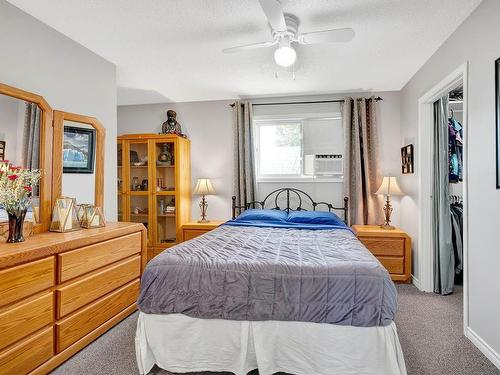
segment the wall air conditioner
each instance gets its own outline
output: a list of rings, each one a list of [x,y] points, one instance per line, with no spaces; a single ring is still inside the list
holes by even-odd
[[[312,175],[320,177],[343,177],[343,158],[342,154],[317,154],[313,155],[305,155],[305,175]]]

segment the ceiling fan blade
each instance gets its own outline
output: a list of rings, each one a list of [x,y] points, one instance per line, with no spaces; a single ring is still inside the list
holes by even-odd
[[[286,31],[287,28],[283,11],[281,4],[278,0],[259,0],[261,6],[266,16],[271,27],[275,31]]]
[[[276,44],[278,42],[274,41],[266,41],[268,42],[263,42],[246,45],[228,48],[222,50],[223,53],[232,53],[249,50],[257,49],[262,48],[269,47]]]
[[[354,38],[355,34],[354,30],[351,28],[344,28],[340,29],[336,29],[300,34],[297,39],[299,43],[304,44],[315,44],[328,43],[349,42]]]

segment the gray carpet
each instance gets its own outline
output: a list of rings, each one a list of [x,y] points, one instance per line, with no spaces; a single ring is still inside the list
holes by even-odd
[[[446,297],[420,292],[412,285],[398,285],[399,299],[399,310],[396,320],[399,336],[404,353],[409,375],[500,375],[500,371],[487,360],[462,334],[462,299],[461,288],[455,294]],[[138,374],[135,359],[134,337],[137,317],[137,312],[125,320],[52,372],[53,375],[119,375]],[[170,373],[155,367],[150,375],[170,375]]]

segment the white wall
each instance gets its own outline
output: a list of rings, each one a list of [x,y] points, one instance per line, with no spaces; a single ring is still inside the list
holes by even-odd
[[[118,106],[118,134],[137,133],[155,133],[160,132],[162,123],[166,120],[166,112],[169,108],[177,111],[178,120],[191,140],[192,181],[193,185],[198,177],[208,177],[213,179],[217,195],[208,197],[209,203],[208,216],[212,219],[229,219],[231,214],[231,197],[233,193],[233,118],[232,109],[229,105],[232,101],[206,101],[202,102],[174,103],[124,106]],[[382,167],[382,172],[388,174],[396,174],[400,169],[400,100],[398,92],[376,92],[375,96],[379,95],[385,99],[380,102],[379,125],[379,132]],[[324,184],[309,185],[305,186],[294,182],[294,186],[311,192],[314,199],[318,196],[324,196]],[[399,201],[395,198],[393,219],[394,225],[399,225]],[[193,196],[192,219],[199,217],[198,198]],[[254,100],[256,102],[275,102],[276,98]],[[329,99],[342,97],[338,95],[311,99]],[[342,187],[338,187],[338,192],[332,194],[341,196]],[[279,98],[286,101],[293,98]],[[355,94],[366,96],[370,94]],[[275,186],[282,187],[283,183]]]
[[[500,190],[495,189],[495,115],[494,62],[500,55],[499,41],[500,25],[498,18],[500,11],[500,0],[485,0],[403,88],[401,98],[401,131],[402,143],[418,143],[418,99],[434,86],[465,62],[469,60],[469,100],[468,117],[469,131],[468,135],[469,213],[469,326],[497,355],[496,359],[490,356],[500,367],[500,321],[498,312],[500,311],[500,283],[497,276],[500,257],[497,232],[500,225]],[[411,195],[402,201],[401,225],[416,241],[418,233],[418,175],[408,175],[403,177],[403,188]],[[418,279],[421,269],[418,260],[418,244],[415,242],[414,253],[415,257],[414,274]]]
[[[217,195],[207,197],[208,203],[208,218],[214,220],[230,219],[231,213],[231,197],[233,193],[233,134],[232,130],[233,118],[231,105],[232,101],[207,101],[203,102],[195,102],[122,106],[118,107],[118,134],[137,133],[160,133],[161,125],[166,119],[166,111],[173,108],[177,113],[177,119],[180,123],[184,132],[189,136],[191,143],[192,186],[194,187],[197,178],[207,177],[212,180]],[[200,217],[199,197],[193,195],[192,214],[192,220]]]
[[[116,216],[116,77],[114,65],[3,0],[0,0],[0,43],[2,54],[0,61],[0,82],[42,95],[52,108],[97,117],[106,128],[105,197],[105,215],[114,221]],[[87,175],[63,175],[64,194],[85,199],[85,193],[93,191],[92,181]]]
[[[6,141],[5,152],[5,159],[10,161],[15,165],[20,165],[22,160],[18,159],[18,125],[19,121],[18,117],[19,113],[19,105],[21,102],[24,106],[24,101],[4,95],[0,95],[0,141]]]

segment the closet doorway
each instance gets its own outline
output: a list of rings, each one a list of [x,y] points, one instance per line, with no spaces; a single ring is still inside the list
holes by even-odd
[[[419,176],[419,230],[417,254],[420,277],[415,283],[419,289],[428,292],[440,291],[443,284],[449,286],[454,283],[455,266],[459,263],[461,271],[457,281],[463,282],[463,302],[464,334],[468,323],[468,281],[467,277],[468,247],[467,173],[467,104],[468,82],[468,65],[466,62],[433,88],[419,100],[418,164],[417,169]],[[455,256],[453,252],[453,264],[440,263],[440,259],[436,259],[435,252],[437,230],[434,225],[436,210],[440,208],[443,220],[447,217],[448,223],[443,224],[449,231],[444,234],[452,251],[454,243],[453,230],[451,207],[455,202],[462,204],[462,233],[461,238],[463,253],[460,262],[455,262]],[[448,142],[451,135],[448,131],[448,120],[453,117],[461,125],[459,135],[462,145],[460,166],[452,171],[449,167]],[[435,267],[448,266],[448,270],[454,274],[448,274],[447,282],[443,283],[443,279],[435,279]],[[442,157],[446,151],[446,161],[441,160],[441,169],[435,169],[435,149],[440,145]],[[437,143],[439,135],[434,127],[441,116],[441,143]],[[436,186],[435,173],[438,173],[440,185]],[[453,284],[451,289],[445,290],[445,295],[453,290]],[[458,172],[457,176],[452,176],[450,172]],[[461,101],[456,96],[459,92],[461,96]],[[436,200],[441,203],[436,207]],[[457,182],[450,183],[450,179]]]

